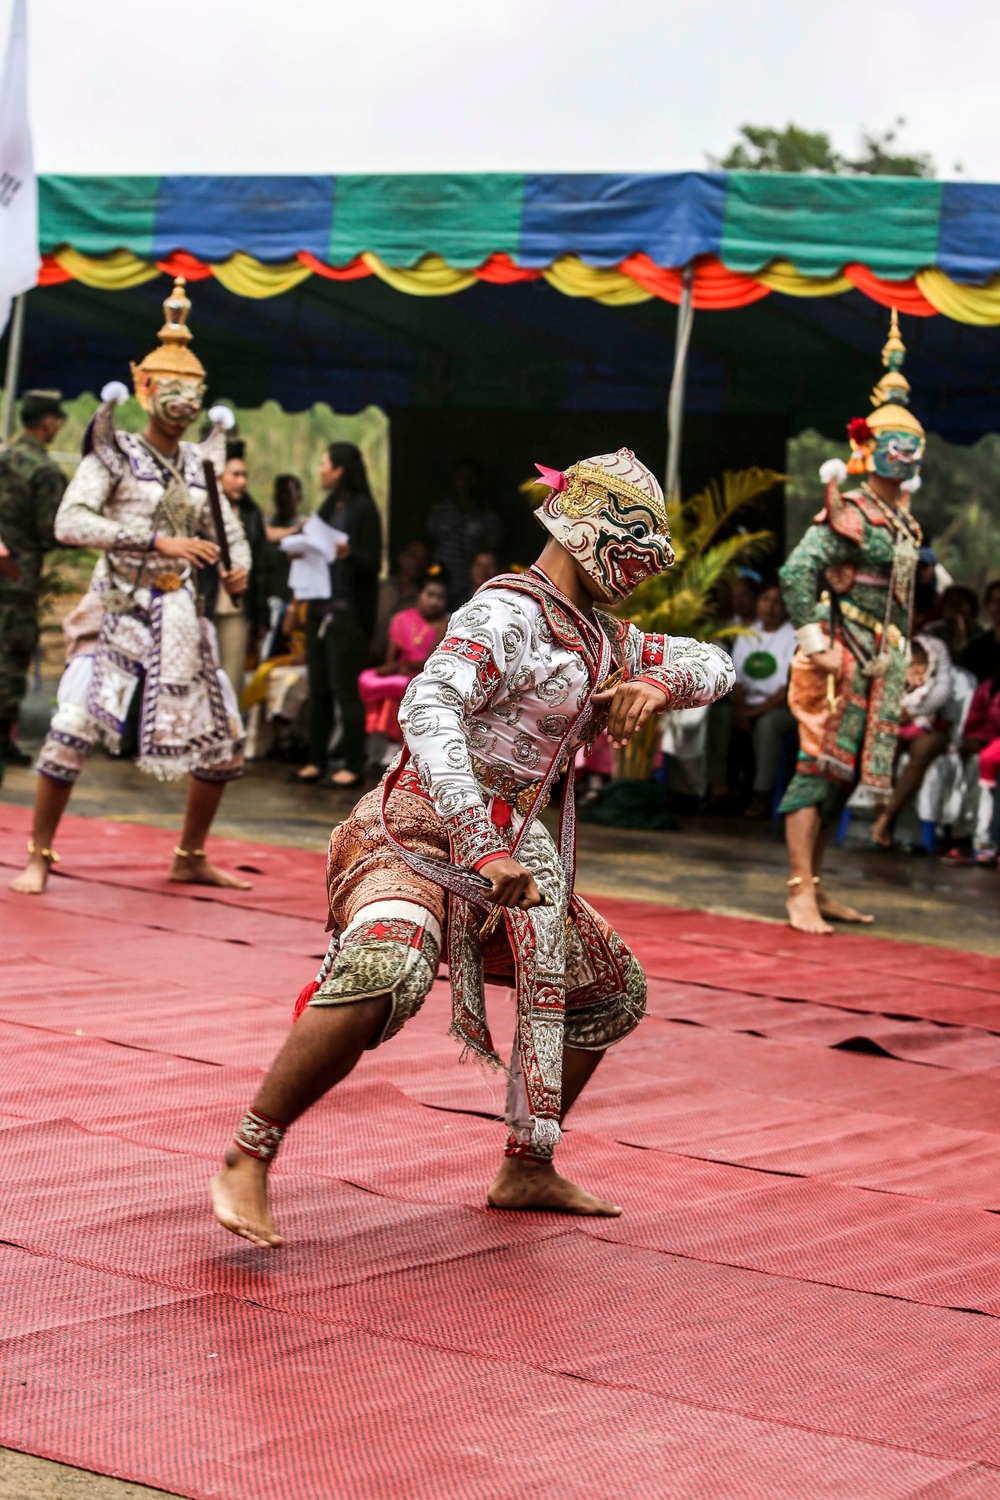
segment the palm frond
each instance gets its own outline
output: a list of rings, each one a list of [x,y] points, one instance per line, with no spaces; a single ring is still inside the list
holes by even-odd
[[[746,470],[725,471],[721,482],[713,478],[702,490],[678,507],[674,507],[677,535],[688,547],[703,550],[710,546],[721,529],[742,509],[767,494],[787,477],[779,472],[754,466]]]

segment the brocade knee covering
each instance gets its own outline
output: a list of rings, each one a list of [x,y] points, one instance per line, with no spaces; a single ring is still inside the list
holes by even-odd
[[[600,1051],[620,1041],[637,1027],[646,1011],[646,976],[634,955],[619,935],[583,902],[577,901],[582,910],[569,930],[564,1044],[571,1048]]]
[[[343,934],[329,974],[308,1004],[316,1007],[350,1004],[388,994],[391,1000],[391,1010],[383,1031],[369,1045],[369,1051],[394,1036],[420,1008],[436,975],[441,945],[441,929],[434,916],[413,903],[385,901],[363,908]]]
[[[99,726],[80,706],[67,704],[59,707],[52,719],[48,733],[36,764],[37,771],[55,781],[73,785],[78,778],[86,761],[93,752],[99,736]]]

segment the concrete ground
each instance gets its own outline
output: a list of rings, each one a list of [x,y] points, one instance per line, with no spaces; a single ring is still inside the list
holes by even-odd
[[[683,818],[679,832],[650,832],[579,826],[579,882],[586,892],[781,921],[786,867],[780,826],[703,816]],[[866,825],[855,821],[848,844],[828,856],[829,884],[847,899],[877,914],[872,935],[918,941],[1000,956],[1000,926],[997,922],[1000,876],[993,872],[951,868],[925,857],[875,853],[866,846]],[[332,826],[349,813],[353,795],[288,785],[283,766],[265,762],[250,765],[245,779],[228,788],[216,830],[221,835],[322,850]],[[70,803],[73,813],[164,826],[177,826],[183,804],[184,785],[160,784],[139,774],[133,766],[97,753]],[[162,1492],[0,1449],[0,1500],[142,1500]],[[33,772],[9,769],[0,794],[7,802],[30,806],[34,791]]]

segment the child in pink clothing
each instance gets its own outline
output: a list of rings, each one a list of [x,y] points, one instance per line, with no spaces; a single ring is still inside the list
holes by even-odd
[[[387,659],[381,666],[363,671],[358,680],[359,694],[367,709],[366,728],[367,733],[380,732],[396,742],[402,739],[397,717],[398,707],[411,681],[443,639],[448,620],[448,594],[442,571],[433,567],[422,582],[415,607],[398,612],[389,623]]]

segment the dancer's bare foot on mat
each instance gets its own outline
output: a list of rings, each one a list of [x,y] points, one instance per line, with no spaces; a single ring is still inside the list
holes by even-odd
[[[847,923],[869,925],[875,921],[874,916],[870,914],[865,914],[853,907],[828,896],[821,886],[815,886],[818,911],[822,916],[834,921]]]
[[[588,1216],[618,1217],[622,1214],[621,1208],[591,1194],[556,1173],[552,1166],[516,1158],[506,1158],[487,1194],[487,1204],[496,1209],[531,1211],[553,1211]]]
[[[788,881],[787,907],[790,925],[794,930],[812,935],[831,935],[834,929],[824,920],[817,902],[816,888],[811,881],[805,881],[799,878]]]
[[[24,869],[10,884],[11,891],[23,894],[43,894],[51,867],[51,860],[42,854],[32,854]]]
[[[182,854],[175,852],[169,875],[169,881],[180,883],[190,883],[210,886],[243,890],[248,890],[252,888],[251,882],[241,879],[211,864],[203,853],[188,853]]]
[[[267,1168],[264,1162],[231,1147],[226,1155],[224,1168],[212,1179],[211,1190],[213,1210],[219,1223],[238,1236],[261,1248],[278,1248],[284,1244],[284,1238],[278,1233],[270,1214],[267,1192]]]

